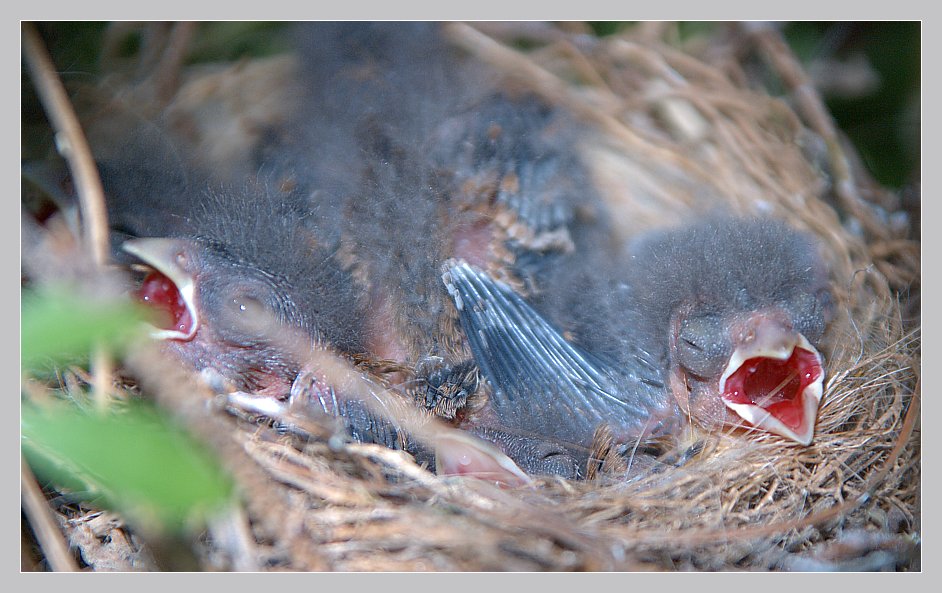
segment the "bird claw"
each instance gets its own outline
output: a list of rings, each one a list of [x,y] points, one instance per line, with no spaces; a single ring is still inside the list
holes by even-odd
[[[446,365],[441,357],[429,356],[424,358],[417,364],[415,372],[417,384],[410,390],[417,402],[440,417],[451,420],[468,405],[468,401],[477,393],[481,384],[481,374],[473,360],[466,361],[450,366]]]
[[[292,383],[288,398],[289,403],[292,407],[299,406],[305,408],[312,404],[314,408],[323,411],[325,415],[333,416],[338,414],[340,408],[335,391],[331,386],[327,385],[313,372],[307,369],[302,369]]]

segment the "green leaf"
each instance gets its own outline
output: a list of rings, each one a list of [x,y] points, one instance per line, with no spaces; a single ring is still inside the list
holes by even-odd
[[[157,531],[179,532],[189,527],[200,527],[213,512],[221,512],[233,498],[233,484],[216,459],[201,445],[167,421],[152,408],[136,405],[119,413],[104,414],[86,413],[72,407],[43,410],[24,404],[21,416],[23,454],[39,478],[84,494],[100,505],[120,512],[127,520]]]
[[[64,287],[37,293],[29,291],[23,293],[21,313],[21,363],[25,369],[31,369],[88,355],[95,344],[104,344],[120,350],[131,339],[143,333],[143,323],[147,316],[141,307],[129,301],[95,301],[70,292]]]

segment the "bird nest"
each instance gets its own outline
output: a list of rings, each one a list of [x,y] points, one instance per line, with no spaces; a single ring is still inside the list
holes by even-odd
[[[614,226],[627,239],[638,232],[717,210],[773,214],[819,237],[829,264],[837,306],[822,350],[827,362],[826,386],[812,445],[805,447],[768,434],[717,432],[685,463],[622,468],[579,482],[544,476],[525,486],[506,488],[471,478],[437,476],[400,451],[337,439],[329,428],[287,432],[216,404],[205,388],[180,388],[193,380],[166,373],[147,382],[154,360],[141,356],[127,363],[147,391],[214,447],[239,484],[242,506],[196,541],[201,570],[456,571],[639,570],[918,570],[921,532],[919,394],[920,359],[919,240],[895,195],[872,182],[839,132],[795,58],[772,27],[731,27],[695,46],[681,44],[671,23],[647,23],[601,39],[579,30],[530,23],[448,24],[448,38],[475,57],[576,116],[590,132],[582,148],[597,187],[610,205]],[[230,161],[243,155],[287,100],[271,89],[289,89],[295,63],[290,55],[187,71],[161,106],[191,143],[206,143],[205,158]],[[88,567],[104,570],[156,569],[147,547],[119,517],[84,507],[57,517]],[[200,118],[207,105],[221,106],[231,118]],[[771,96],[769,88],[785,89],[783,97]]]

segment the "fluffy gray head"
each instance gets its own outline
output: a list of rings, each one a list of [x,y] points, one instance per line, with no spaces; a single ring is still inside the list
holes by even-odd
[[[114,150],[110,158],[100,164],[117,258],[126,262],[131,259],[118,248],[124,239],[156,237],[185,239],[192,246],[199,268],[202,315],[209,325],[222,311],[216,304],[255,292],[254,300],[263,303],[275,320],[295,326],[315,340],[347,350],[358,349],[356,298],[352,284],[335,259],[339,234],[326,208],[301,191],[259,181],[226,186],[212,180],[211,175],[194,167],[183,149],[174,147],[152,129],[140,134],[128,133],[123,150]]]
[[[788,312],[796,330],[815,342],[823,331],[830,300],[826,269],[811,237],[790,228],[782,221],[765,218],[712,217],[700,222],[652,234],[637,241],[626,264],[627,281],[647,322],[664,328],[678,307],[688,307],[692,313],[724,318],[740,313],[778,306]]]

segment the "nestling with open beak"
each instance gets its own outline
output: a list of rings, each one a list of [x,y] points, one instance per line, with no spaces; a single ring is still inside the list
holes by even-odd
[[[336,259],[338,234],[329,214],[324,213],[302,193],[253,182],[224,186],[186,163],[182,147],[170,148],[153,129],[130,135],[124,150],[112,151],[122,157],[100,162],[117,260],[145,271],[135,295],[162,315],[153,333],[166,350],[226,392],[243,392],[285,401],[302,390],[310,403],[329,416],[342,418],[354,439],[396,446],[403,442],[395,426],[379,418],[357,398],[345,397],[340,388],[308,366],[307,354],[313,349],[323,349],[352,361],[364,351],[358,319],[362,317],[353,283]]]
[[[815,345],[819,344],[830,316],[832,301],[825,263],[810,236],[792,230],[778,220],[722,218],[652,235],[637,244],[628,263],[628,280],[653,333],[667,335],[668,383],[682,409],[700,423],[714,426],[746,420],[749,424],[806,445],[812,441],[817,411],[823,392],[823,360]]]
[[[445,266],[443,279],[461,313],[461,322],[476,358],[493,389],[488,403],[495,423],[510,431],[542,434],[566,447],[557,455],[570,455],[582,467],[599,425],[606,425],[620,442],[673,433],[689,419],[709,429],[745,423],[807,445],[811,442],[823,385],[824,365],[816,346],[823,334],[831,303],[825,267],[810,238],[773,220],[722,217],[647,235],[635,242],[628,257],[611,260],[609,255],[588,249],[574,251],[568,261],[546,272],[543,291],[528,302],[482,271],[461,261]]]

